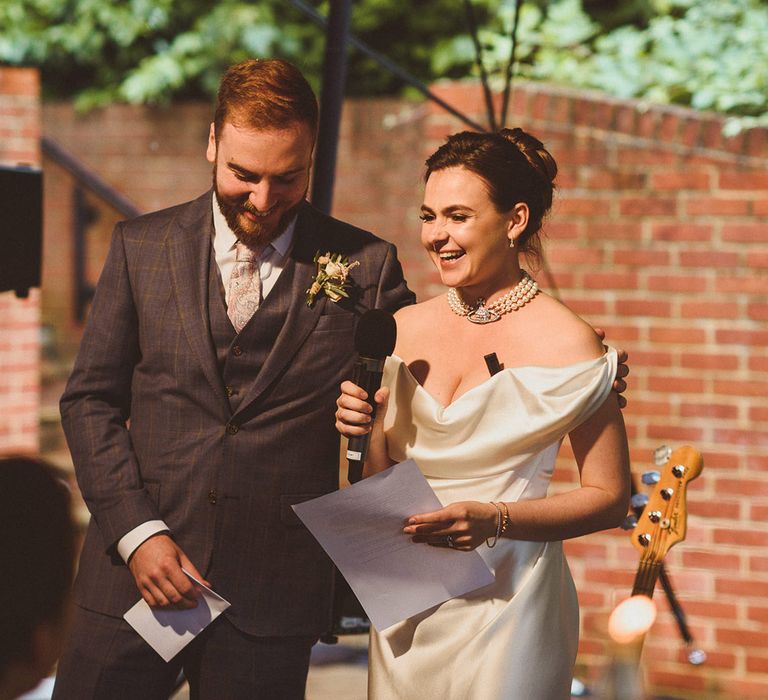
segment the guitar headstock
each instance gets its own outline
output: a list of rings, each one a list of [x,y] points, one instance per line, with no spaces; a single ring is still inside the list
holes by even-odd
[[[643,561],[650,563],[661,563],[667,552],[672,546],[685,539],[687,514],[686,497],[686,487],[688,482],[699,476],[703,467],[702,455],[691,446],[683,446],[673,451],[660,471],[659,479],[644,508],[631,535],[632,544],[641,552]]]

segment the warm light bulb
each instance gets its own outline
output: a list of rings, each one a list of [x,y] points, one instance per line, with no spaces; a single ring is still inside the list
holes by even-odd
[[[652,599],[643,595],[636,595],[620,603],[610,615],[608,628],[611,638],[619,644],[628,644],[645,634],[652,625],[656,617],[656,607]]]

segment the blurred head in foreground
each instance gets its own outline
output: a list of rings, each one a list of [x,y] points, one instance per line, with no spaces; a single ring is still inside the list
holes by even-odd
[[[609,619],[609,633],[612,639],[619,644],[630,644],[642,638],[653,624],[656,618],[656,607],[652,599],[644,595],[636,595],[621,602],[613,611]]]
[[[13,698],[32,688],[49,673],[59,655],[68,617],[74,557],[74,528],[71,520],[68,490],[45,463],[28,457],[0,458],[0,549],[4,563],[1,589],[3,593],[0,609],[0,700]]]

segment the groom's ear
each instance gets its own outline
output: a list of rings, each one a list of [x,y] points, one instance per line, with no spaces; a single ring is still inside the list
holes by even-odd
[[[210,124],[209,137],[206,153],[206,157],[209,162],[215,163],[216,159],[217,147],[214,122]]]

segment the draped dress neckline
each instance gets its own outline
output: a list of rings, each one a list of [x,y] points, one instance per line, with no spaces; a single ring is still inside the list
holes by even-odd
[[[554,376],[569,370],[576,372],[604,362],[606,358],[616,351],[611,348],[606,348],[606,353],[598,357],[562,366],[526,365],[507,367],[488,377],[478,384],[468,389],[447,404],[443,404],[431,393],[424,386],[412,373],[408,363],[403,359],[394,353],[387,358],[387,363],[400,368],[403,373],[413,384],[416,390],[432,402],[436,407],[444,412],[449,410],[467,397],[482,390],[491,389],[493,385],[509,375],[517,375],[523,381],[530,378],[537,373]]]

